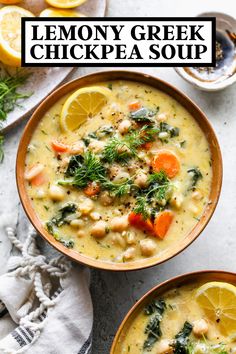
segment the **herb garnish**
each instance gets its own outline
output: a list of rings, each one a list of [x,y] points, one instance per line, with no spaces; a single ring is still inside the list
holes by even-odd
[[[161,172],[151,174],[148,179],[149,185],[147,189],[142,190],[140,195],[136,198],[136,205],[133,211],[137,214],[142,214],[143,218],[146,219],[150,217],[152,213],[150,207],[153,203],[157,203],[161,207],[166,204],[171,186],[170,182],[165,172],[161,171]]]
[[[31,74],[22,74],[18,72],[15,76],[4,76],[0,77],[0,130],[1,128],[1,122],[6,120],[8,113],[14,110],[14,109],[18,104],[18,100],[30,97],[31,94],[24,94],[17,92],[17,89],[25,83],[30,75]],[[0,163],[2,162],[4,157],[3,146],[4,139],[2,135],[0,135]]]
[[[105,148],[102,156],[104,160],[110,163],[114,162],[114,161],[122,163],[127,163],[128,159],[136,156],[138,147],[148,142],[154,141],[157,136],[159,132],[159,128],[152,125],[145,125],[139,130],[135,130],[131,129],[127,135],[122,138],[114,137],[108,140],[108,142]]]
[[[144,343],[143,348],[146,349],[150,350],[158,339],[162,336],[162,332],[160,327],[163,316],[163,314],[166,308],[166,304],[164,300],[160,299],[161,300],[155,300],[151,303],[145,307],[144,312],[146,315],[151,316],[151,317],[145,329],[145,334],[147,334],[147,338]]]

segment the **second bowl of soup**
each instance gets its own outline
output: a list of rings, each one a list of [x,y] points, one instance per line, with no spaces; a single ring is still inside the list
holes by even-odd
[[[194,240],[209,221],[217,203],[221,186],[222,168],[220,151],[216,137],[207,119],[194,103],[173,87],[155,78],[143,74],[118,71],[93,74],[65,85],[56,91],[43,102],[33,115],[26,128],[19,147],[17,162],[17,182],[22,202],[29,217],[37,229],[53,246],[74,259],[92,266],[114,270],[137,269],[160,263],[178,253]]]
[[[110,354],[186,354],[226,354],[235,353],[236,347],[236,274],[217,271],[205,271],[201,272],[183,275],[165,282],[156,287],[146,294],[130,311],[122,323],[114,340]]]

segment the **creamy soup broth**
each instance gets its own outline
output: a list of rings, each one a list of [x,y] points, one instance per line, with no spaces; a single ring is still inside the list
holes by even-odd
[[[40,121],[29,144],[25,167],[27,192],[33,207],[39,219],[58,241],[82,254],[97,259],[114,262],[126,262],[154,256],[160,256],[170,248],[176,246],[190,231],[197,223],[209,201],[212,176],[211,155],[208,143],[202,131],[190,113],[174,99],[159,90],[140,83],[125,81],[116,81],[97,85],[110,88],[110,97],[99,113],[89,119],[78,129],[69,133],[61,130],[59,119],[63,105],[69,95],[62,98],[52,106]],[[98,159],[103,158],[106,147],[109,143],[111,148],[107,153],[112,152],[111,141],[114,136],[118,139],[126,139],[143,129],[152,129],[150,134],[159,129],[148,142],[136,147],[134,154],[123,161],[114,160],[110,162],[103,159],[101,163],[106,169],[109,182],[121,185],[129,181],[131,187],[129,191],[121,196],[114,196],[113,191],[102,186],[98,194],[91,196],[86,195],[83,188],[77,188],[71,185],[60,184],[60,181],[72,180],[64,175],[72,157],[91,153]],[[152,194],[149,177],[159,171],[153,171],[152,162],[156,155],[162,150],[172,154],[179,164],[177,173],[174,165],[169,177],[164,173],[165,183],[158,181],[163,191],[163,196]],[[153,226],[157,214],[169,210],[171,214],[167,230],[160,230],[161,238],[156,235],[138,221],[129,220],[129,216],[137,206],[137,199],[141,195],[146,201],[147,215],[140,214],[145,223],[150,220]],[[66,220],[60,226],[53,224],[54,230],[47,225],[55,216],[61,215],[60,209],[69,203],[77,206],[66,212]],[[51,144],[56,140],[73,148],[69,151],[56,153]],[[34,177],[29,175],[35,167],[39,169],[42,178],[34,183]],[[138,117],[141,108],[141,116],[150,116],[151,122],[139,122]],[[121,146],[119,153],[127,152],[127,147]],[[148,193],[153,199],[145,198]],[[56,188],[60,188],[58,196]],[[153,184],[154,190],[158,184]]]

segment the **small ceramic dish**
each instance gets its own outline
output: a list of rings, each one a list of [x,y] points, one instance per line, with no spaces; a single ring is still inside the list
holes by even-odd
[[[223,13],[213,12],[199,14],[199,17],[216,17],[216,67],[187,67],[175,68],[176,72],[185,80],[200,90],[209,91],[216,91],[221,90],[231,85],[236,82],[236,20],[232,17]]]
[[[55,248],[75,261],[97,268],[116,271],[122,271],[135,270],[145,268],[159,264],[171,258],[181,252],[194,241],[207,225],[216,207],[220,194],[222,179],[222,162],[220,148],[215,134],[207,118],[197,105],[181,92],[169,84],[161,80],[143,73],[124,71],[108,71],[106,72],[100,72],[79,78],[64,85],[47,97],[34,113],[25,128],[19,145],[16,164],[16,172],[18,191],[24,208],[31,222],[40,234]],[[100,82],[112,81],[113,80],[128,80],[149,85],[164,92],[173,98],[190,112],[204,133],[209,144],[212,160],[212,181],[208,204],[205,208],[201,217],[193,229],[174,246],[167,249],[165,253],[148,258],[124,263],[118,263],[110,262],[100,259],[94,259],[71,249],[65,247],[54,238],[45,228],[43,224],[37,216],[27,192],[24,175],[27,150],[33,134],[38,125],[45,114],[58,100],[67,94],[75,90],[88,85],[95,85]]]
[[[231,284],[236,285],[236,273],[225,272],[223,271],[209,270],[211,271],[202,271],[190,273],[175,277],[160,284],[156,286],[146,293],[130,310],[123,320],[114,338],[110,354],[115,354],[128,353],[122,349],[123,343],[129,330],[137,317],[146,305],[156,298],[161,296],[168,291],[176,289],[182,286],[194,283],[209,282],[219,281],[220,282],[226,282]],[[131,348],[130,353],[133,352]]]

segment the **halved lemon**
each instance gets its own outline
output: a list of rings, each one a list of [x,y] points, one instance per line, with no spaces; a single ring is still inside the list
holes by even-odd
[[[96,86],[90,87],[82,88],[73,93],[66,101],[62,109],[60,120],[61,127],[66,131],[74,131],[89,118],[91,118],[100,112],[101,110],[107,103],[111,94],[111,92],[108,88],[104,87]]]
[[[21,65],[21,17],[34,17],[34,15],[29,11],[17,6],[4,6],[0,11],[0,61],[10,66],[15,66],[17,67]]]
[[[21,2],[21,0],[0,0],[0,3],[3,4],[15,4]]]
[[[53,7],[48,7],[50,8],[47,8],[40,13],[39,17],[86,17],[85,15],[78,11],[67,9],[64,10],[52,8]]]
[[[228,283],[222,282],[210,282],[205,284],[198,289],[196,293],[196,299],[201,308],[203,309],[207,317],[216,324],[220,331],[225,335],[236,335],[236,287]]]
[[[82,4],[88,0],[46,0],[46,1],[48,4],[57,8],[73,8],[81,5]]]

